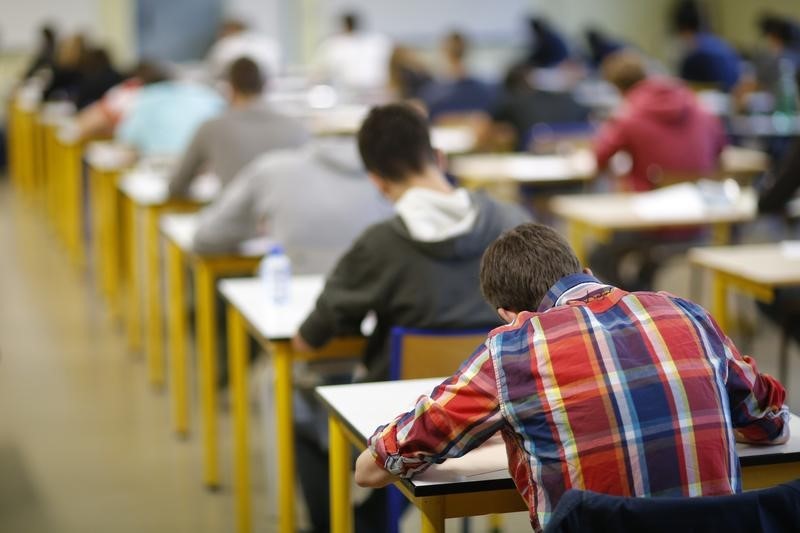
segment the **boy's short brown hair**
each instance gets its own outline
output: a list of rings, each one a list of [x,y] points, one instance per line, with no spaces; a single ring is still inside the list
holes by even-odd
[[[256,63],[250,57],[240,57],[230,65],[228,73],[228,81],[235,92],[245,95],[259,95],[263,90],[265,83],[265,77]]]
[[[601,65],[601,71],[604,78],[623,93],[628,91],[641,81],[647,77],[647,68],[641,55],[635,52],[628,50],[620,50],[608,56]]]
[[[564,238],[551,227],[534,223],[525,223],[504,233],[488,247],[483,256],[480,267],[481,290],[485,299],[495,308],[502,308],[516,312],[535,311],[551,287],[559,280],[568,275],[581,272],[581,266],[573,250]]]

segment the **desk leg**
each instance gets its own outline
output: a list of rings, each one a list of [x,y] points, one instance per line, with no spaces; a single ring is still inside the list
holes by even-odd
[[[230,380],[231,402],[233,411],[234,435],[234,489],[237,524],[237,532],[242,533],[248,533],[252,530],[251,515],[249,462],[248,411],[248,340],[244,321],[241,315],[234,307],[229,305],[227,309],[228,333],[228,359]]]
[[[213,336],[213,323],[215,319],[214,278],[207,266],[201,261],[196,264],[195,271],[196,325],[196,345],[199,358],[201,407],[203,421],[204,461],[205,482],[208,488],[214,489],[219,488],[218,439],[216,411],[217,407],[217,372],[216,349]]]
[[[169,293],[169,329],[168,334],[170,350],[171,372],[171,388],[173,401],[175,432],[181,437],[185,437],[189,431],[187,387],[187,348],[186,344],[187,326],[186,314],[184,310],[185,300],[184,286],[185,281],[183,274],[185,266],[182,259],[182,252],[174,243],[169,242],[167,246],[167,269]]]
[[[295,529],[295,506],[294,501],[295,487],[294,483],[295,475],[295,454],[292,395],[293,391],[293,360],[290,342],[273,343],[273,350],[275,377],[275,398],[277,443],[279,499],[278,503],[279,521],[279,532],[284,533],[293,533]]]
[[[91,233],[90,238],[93,263],[93,277],[101,293],[103,292],[102,271],[102,242],[104,233],[103,224],[102,202],[101,177],[99,171],[95,169],[90,169],[89,174]]]
[[[126,240],[128,248],[127,254],[129,279],[128,288],[129,292],[127,304],[127,311],[128,325],[127,330],[129,346],[134,351],[139,351],[141,347],[141,314],[142,306],[141,302],[142,294],[140,254],[140,244],[137,215],[137,209],[132,200],[126,197],[124,201],[125,210],[127,236]]]
[[[575,221],[570,221],[568,224],[568,237],[571,245],[580,263],[584,267],[589,267],[591,266],[586,264],[588,259],[586,249],[586,245],[585,241],[586,237],[582,224]]]
[[[713,225],[712,230],[712,240],[715,245],[725,245],[731,243],[732,228],[731,224],[727,223],[719,223]]]
[[[712,283],[713,291],[713,316],[724,333],[727,334],[729,324],[727,304],[727,285],[724,280],[723,277],[715,273],[712,273],[713,279]]]
[[[444,504],[444,497],[435,497],[418,498],[417,503],[422,515],[422,524],[421,533],[444,533],[445,529]]]
[[[120,268],[121,254],[119,220],[119,204],[116,186],[116,173],[107,173],[104,182],[106,190],[107,213],[106,224],[107,239],[106,246],[106,268],[107,288],[112,317],[116,320],[120,318],[121,311],[120,292]]]
[[[145,210],[145,243],[148,286],[147,297],[148,333],[147,356],[150,382],[160,389],[164,383],[163,332],[160,280],[161,273],[159,248],[160,244],[158,224],[159,218],[159,209],[148,206]]]
[[[351,461],[350,446],[341,424],[333,417],[329,417],[329,447],[330,495],[331,533],[351,533],[353,529],[353,515],[350,496],[350,465]]]

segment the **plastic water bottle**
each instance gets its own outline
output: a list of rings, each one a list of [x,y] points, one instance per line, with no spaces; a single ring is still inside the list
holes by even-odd
[[[288,303],[291,280],[291,263],[282,246],[276,245],[269,249],[267,254],[262,260],[259,267],[259,274],[262,279],[267,290],[268,297],[273,304],[277,306],[282,306]]]

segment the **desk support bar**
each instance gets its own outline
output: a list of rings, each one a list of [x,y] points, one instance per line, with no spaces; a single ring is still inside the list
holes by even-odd
[[[344,429],[339,421],[334,416],[329,416],[329,444],[330,448],[329,455],[330,483],[330,507],[332,512],[331,533],[352,533],[352,513],[350,495],[350,446]]]
[[[196,345],[199,357],[200,375],[200,388],[201,406],[203,422],[204,464],[204,476],[207,487],[213,489],[218,488],[220,483],[218,449],[218,437],[216,413],[217,405],[217,376],[216,345],[213,323],[216,309],[214,291],[214,277],[208,268],[201,262],[196,265],[195,272],[195,289],[196,299],[207,303],[207,305],[197,306],[196,329]]]
[[[228,341],[228,354],[229,374],[231,381],[230,393],[233,412],[234,439],[234,486],[237,523],[237,532],[242,533],[249,533],[252,528],[252,517],[250,495],[249,455],[248,422],[248,375],[249,347],[246,328],[243,317],[234,307],[229,305],[227,309],[227,316],[229,336]]]

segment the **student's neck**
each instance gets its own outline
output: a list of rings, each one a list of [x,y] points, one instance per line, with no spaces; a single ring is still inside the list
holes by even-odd
[[[434,166],[430,166],[422,173],[412,175],[404,181],[403,186],[397,189],[394,200],[397,201],[409,190],[414,188],[431,190],[447,194],[454,192],[454,187],[449,183],[441,170]]]
[[[244,108],[249,106],[258,100],[261,96],[253,95],[245,95],[235,94],[231,100],[231,107],[235,109],[239,109]]]

